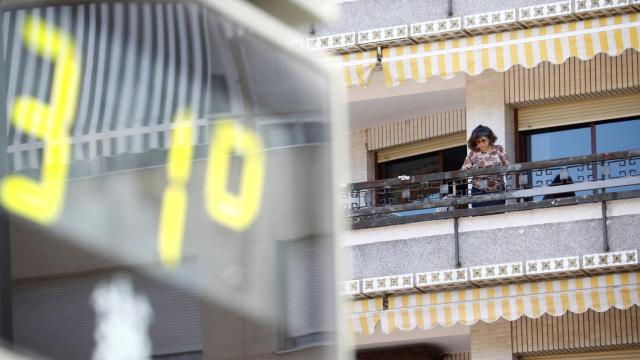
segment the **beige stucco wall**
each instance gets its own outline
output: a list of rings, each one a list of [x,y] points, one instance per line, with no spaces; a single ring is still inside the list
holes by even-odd
[[[466,97],[467,121],[467,137],[469,137],[474,129],[479,125],[484,125],[490,127],[498,138],[497,144],[504,145],[507,154],[514,154],[515,146],[515,135],[513,117],[513,109],[506,105],[504,89],[504,73],[497,72],[490,70],[479,75],[467,78]]]
[[[349,161],[350,159],[349,168],[349,178],[351,182],[361,182],[371,180],[373,180],[374,176],[375,164],[373,164],[373,160],[374,154],[367,151],[366,134],[366,129],[358,129],[349,134]]]

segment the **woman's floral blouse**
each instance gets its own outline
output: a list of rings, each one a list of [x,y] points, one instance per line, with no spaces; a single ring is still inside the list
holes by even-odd
[[[507,155],[504,150],[504,147],[500,145],[493,145],[491,150],[486,153],[479,151],[473,151],[467,156],[461,169],[463,170],[504,165],[509,165],[509,160]],[[504,190],[504,182],[502,176],[499,175],[495,176],[490,176],[474,177],[472,181],[473,187],[480,189],[480,179],[487,179],[487,186],[486,191],[499,191]]]

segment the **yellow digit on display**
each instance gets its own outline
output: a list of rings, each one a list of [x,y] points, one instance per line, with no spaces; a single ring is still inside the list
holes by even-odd
[[[27,47],[41,56],[52,61],[54,68],[50,104],[30,96],[19,96],[14,102],[11,114],[11,122],[26,133],[44,141],[44,149],[43,160],[40,183],[22,175],[10,175],[1,183],[0,196],[5,207],[13,212],[37,222],[45,224],[55,221],[61,212],[64,199],[70,157],[69,130],[74,121],[79,94],[80,74],[80,61],[76,57],[74,41],[67,33],[36,18],[28,18],[25,23],[24,40]]]
[[[206,178],[205,193],[206,208],[210,217],[216,221],[232,229],[239,231],[246,229],[255,219],[259,212],[262,194],[264,171],[264,155],[261,141],[258,135],[251,130],[230,120],[225,120],[217,123],[214,129],[214,137],[211,142],[209,152],[209,161]],[[243,156],[243,161],[238,194],[232,193],[228,190],[228,182],[231,157],[232,153]]]
[[[194,118],[190,110],[186,109],[177,113],[174,118],[174,128],[172,132],[172,141],[168,156],[167,173],[169,184],[165,190],[163,196],[157,245],[160,259],[165,267],[173,267],[179,264],[182,252],[184,228],[188,201],[187,196],[186,185],[191,175],[191,163],[193,151],[192,138],[192,126],[191,122]]]

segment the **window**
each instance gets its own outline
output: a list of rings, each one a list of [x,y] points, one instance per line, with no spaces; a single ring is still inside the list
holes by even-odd
[[[640,148],[640,118],[635,118],[601,122],[594,122],[568,127],[544,129],[522,133],[524,152],[524,161],[538,161],[559,158],[594,154],[606,152],[629,150]],[[594,176],[600,177],[600,169],[593,169],[589,167],[576,167],[569,169],[569,175],[573,181],[593,180]],[[557,173],[536,175],[532,173],[532,184],[549,185]],[[611,177],[624,176],[626,164],[611,164]],[[606,189],[610,191],[630,190],[640,188],[636,186],[628,186],[614,189]],[[577,196],[591,193],[590,191],[577,192]]]
[[[597,153],[620,151],[634,149],[640,149],[640,118],[636,118],[631,120],[598,124],[595,125],[595,147]],[[612,178],[628,176],[631,168],[635,168],[627,161],[623,162],[610,163],[610,177]],[[636,190],[640,189],[640,185],[628,186],[606,189],[607,192]]]
[[[460,169],[467,154],[467,147],[463,145],[433,152],[380,163],[377,166],[376,179],[394,178],[403,175],[416,175],[433,173],[456,170]]]

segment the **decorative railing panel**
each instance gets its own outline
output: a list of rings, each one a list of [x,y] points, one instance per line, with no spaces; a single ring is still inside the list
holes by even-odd
[[[487,214],[544,207],[556,206],[640,196],[640,150],[625,151],[516,164],[505,166],[411,176],[401,176],[397,178],[349,184],[343,193],[343,203],[349,214],[354,228],[371,227],[435,219]],[[499,184],[497,191],[489,191],[489,183],[492,179]],[[477,189],[487,192],[478,194]],[[472,182],[477,190],[472,190]]]

